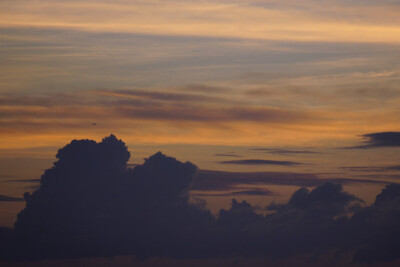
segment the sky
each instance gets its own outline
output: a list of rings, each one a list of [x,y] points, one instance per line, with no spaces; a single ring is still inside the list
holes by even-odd
[[[38,188],[41,175],[53,165],[58,150],[75,139],[101,140],[112,133],[125,142],[131,154],[129,163],[132,168],[159,151],[183,161],[193,162],[200,170],[191,192],[192,201],[206,201],[206,206],[216,215],[221,208],[228,208],[233,196],[257,206],[264,206],[273,201],[284,202],[300,187],[315,188],[320,180],[342,183],[345,190],[371,204],[385,185],[400,180],[400,3],[396,0],[369,1],[318,0],[242,1],[224,0],[202,1],[182,0],[160,1],[154,0],[82,1],[52,1],[0,0],[0,183],[0,226],[13,227],[18,212],[26,206],[20,198],[25,191],[32,192]],[[223,179],[234,176],[223,186],[212,188],[210,179]]]

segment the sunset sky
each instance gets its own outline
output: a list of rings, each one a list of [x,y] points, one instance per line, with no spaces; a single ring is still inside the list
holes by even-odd
[[[253,1],[215,0],[211,1],[191,0],[126,0],[36,1],[0,1],[0,168],[0,196],[20,198],[24,192],[34,190],[43,171],[51,167],[58,150],[74,139],[92,139],[98,141],[112,133],[125,142],[131,153],[130,164],[141,164],[145,158],[159,151],[183,161],[191,161],[201,169],[237,173],[274,172],[266,183],[245,182],[236,184],[227,191],[193,189],[194,198],[204,198],[213,212],[228,205],[236,190],[242,190],[238,197],[259,205],[286,200],[303,183],[294,181],[297,177],[344,180],[344,188],[371,204],[385,183],[400,181],[400,4],[398,0],[365,1],[323,0],[276,0]],[[18,212],[26,203],[0,200],[0,226],[12,226]],[[277,182],[283,173],[293,173],[293,181]]]

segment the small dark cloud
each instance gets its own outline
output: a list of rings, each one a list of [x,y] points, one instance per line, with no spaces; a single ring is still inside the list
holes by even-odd
[[[0,195],[0,202],[9,202],[20,201],[24,201],[24,199],[23,198],[13,197],[2,195]]]
[[[241,155],[233,154],[214,154],[214,156],[221,157],[243,157]]]
[[[229,192],[227,192],[213,193],[211,190],[210,193],[203,192],[205,193],[201,193],[195,192],[197,193],[193,193],[190,195],[197,197],[205,197],[216,196],[220,197],[237,196],[243,196],[247,195],[256,196],[268,196],[275,195],[275,193],[269,190],[263,189],[252,189],[250,190],[244,190]]]
[[[4,181],[6,182],[10,182],[25,183],[40,183],[40,179],[15,179],[11,180]]]
[[[267,153],[276,154],[327,154],[325,153],[312,151],[306,150],[290,150],[280,149],[262,148],[253,148],[250,150],[258,151],[262,151]]]
[[[400,171],[400,165],[394,165],[390,166],[353,166],[341,167],[339,168],[355,172],[376,172],[395,171]]]
[[[347,148],[368,148],[389,147],[396,147],[400,146],[400,132],[381,132],[377,133],[373,133],[367,134],[360,136],[365,140],[362,145]]]
[[[233,192],[232,195],[237,195],[235,196],[242,195],[246,195],[263,196],[268,196],[273,195],[275,194],[271,191],[267,190],[262,190],[256,189],[258,190],[246,190]]]
[[[254,159],[248,159],[244,160],[239,160],[223,161],[219,161],[218,163],[222,164],[226,164],[245,165],[281,165],[286,166],[301,165],[301,163],[289,161],[280,161],[272,160]]]

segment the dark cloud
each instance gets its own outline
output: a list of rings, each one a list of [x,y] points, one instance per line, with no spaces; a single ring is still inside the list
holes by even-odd
[[[227,164],[246,165],[279,165],[290,166],[295,165],[299,165],[302,163],[287,161],[279,161],[273,160],[253,159],[247,159],[245,160],[238,160],[224,161],[220,161],[217,163],[223,164]]]
[[[150,109],[146,106],[128,105],[121,105],[115,106],[115,111],[120,116],[133,119],[135,118],[163,120],[186,121],[194,121],[203,122],[201,121],[214,122],[241,121],[264,122],[262,123],[273,122],[294,122],[303,121],[311,119],[317,119],[313,115],[302,112],[296,112],[289,110],[264,107],[247,107],[243,106],[231,107],[215,107],[209,106],[205,107],[200,105],[191,105],[183,103],[179,105],[174,105],[162,104],[154,106]]]
[[[126,165],[131,155],[122,141],[111,135],[98,143],[91,140],[75,140],[58,151],[53,167],[43,173],[39,189],[32,193],[24,193],[26,206],[18,215],[14,230],[0,228],[0,257],[10,259],[71,258],[76,257],[105,257],[130,254],[140,257],[209,258],[248,256],[276,258],[285,258],[298,254],[319,254],[330,252],[355,252],[353,260],[365,262],[394,260],[400,257],[398,242],[400,238],[400,184],[388,184],[377,197],[373,205],[366,207],[359,198],[343,191],[341,184],[327,182],[305,174],[281,173],[249,173],[248,182],[256,184],[268,180],[283,184],[305,184],[312,187],[319,183],[314,189],[301,188],[294,193],[287,203],[274,203],[267,205],[268,215],[257,214],[258,209],[246,201],[232,200],[230,209],[222,209],[216,217],[206,210],[202,201],[189,202],[190,189],[218,188],[222,188],[243,182],[243,174],[201,171],[196,181],[197,167],[190,162],[182,163],[159,152],[146,159],[144,163],[131,169]],[[233,196],[254,195],[270,195],[271,191],[248,187],[243,190],[235,189],[228,193]]]
[[[349,148],[368,148],[389,147],[396,147],[400,146],[400,132],[380,132],[378,133],[373,133],[362,135],[362,138],[367,139],[363,142],[364,144],[363,145],[355,146]]]
[[[267,153],[276,154],[324,154],[326,153],[312,151],[306,150],[291,150],[279,149],[261,148],[254,148],[250,150],[261,151],[263,151]]]
[[[3,95],[0,100],[7,108],[3,110],[2,114],[7,120],[0,120],[0,128],[15,132],[40,132],[44,129],[53,131],[63,129],[89,128],[93,130],[92,122],[96,122],[98,126],[105,127],[111,124],[120,124],[118,120],[125,119],[129,120],[162,121],[203,122],[211,123],[236,122],[289,123],[312,121],[320,121],[323,117],[316,113],[280,108],[260,106],[250,106],[246,103],[241,103],[225,98],[221,99],[197,94],[176,93],[157,91],[129,90],[108,90],[90,92],[74,93],[65,96],[57,95],[29,96],[11,96]]]
[[[339,167],[342,169],[348,170],[356,172],[375,172],[394,171],[400,171],[400,165],[394,165],[390,166],[357,166]]]
[[[233,154],[214,154],[214,156],[221,157],[243,157],[241,155]]]
[[[40,179],[11,179],[13,180],[8,180],[3,182],[10,182],[25,183],[39,183],[40,181]]]
[[[269,190],[261,189],[253,189],[249,190],[245,190],[229,192],[213,193],[213,191],[209,191],[212,193],[193,193],[190,195],[194,196],[199,197],[220,196],[242,196],[246,195],[261,196],[268,196],[275,195],[275,193]]]
[[[25,192],[26,208],[19,213],[15,228],[15,236],[17,244],[15,257],[75,257],[95,255],[99,256],[132,253],[143,256],[173,252],[174,247],[182,247],[185,241],[182,235],[188,228],[195,229],[200,233],[202,228],[212,217],[208,211],[204,211],[188,202],[188,192],[198,169],[190,162],[182,163],[159,152],[147,159],[144,164],[131,169],[126,167],[130,154],[122,141],[111,135],[98,143],[91,140],[75,140],[57,152],[57,162],[42,175],[40,188],[31,194]]]
[[[337,178],[326,178],[328,179],[319,178],[317,174],[309,173],[281,172],[230,172],[206,170],[199,170],[198,175],[192,186],[191,190],[206,191],[230,190],[237,188],[241,185],[255,185],[259,184],[272,185],[290,185],[310,187],[318,186],[326,182],[346,184],[362,183],[375,184],[387,184],[387,182],[381,180],[365,179]]]
[[[400,251],[398,244],[398,240],[400,240],[400,184],[390,184],[383,189],[381,193],[377,196],[375,201],[372,206],[366,208],[361,210],[354,215],[346,226],[347,236],[346,243],[351,244],[356,247],[355,260],[364,262],[383,261],[389,261],[399,259]]]
[[[275,194],[271,191],[267,190],[254,189],[256,190],[247,190],[232,192],[232,195],[249,195],[262,196],[266,196],[273,195]]]
[[[24,199],[23,198],[13,197],[2,195],[0,195],[0,202],[5,202],[20,201],[24,201]]]
[[[354,196],[342,191],[342,186],[339,184],[325,183],[310,191],[306,188],[302,188],[295,192],[291,197],[289,201],[286,205],[277,206],[275,203],[267,207],[268,209],[273,210],[289,209],[311,210],[314,215],[317,213],[329,213],[331,216],[343,214],[347,214],[345,208],[347,204],[354,201],[359,202],[363,202],[362,200],[357,198]]]

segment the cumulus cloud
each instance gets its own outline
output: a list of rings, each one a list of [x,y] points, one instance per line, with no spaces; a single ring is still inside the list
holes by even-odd
[[[19,214],[14,230],[0,228],[0,248],[6,247],[0,256],[12,259],[60,257],[65,258],[77,257],[110,256],[124,254],[132,254],[142,258],[154,256],[169,257],[186,257],[263,256],[274,258],[283,258],[302,253],[322,253],[333,250],[340,251],[354,251],[354,260],[368,262],[398,259],[400,254],[397,243],[400,237],[400,186],[396,184],[387,185],[377,197],[375,203],[365,208],[362,200],[345,192],[340,184],[320,182],[314,189],[301,188],[294,193],[287,203],[274,203],[267,205],[268,215],[258,214],[259,208],[244,200],[240,202],[233,198],[230,209],[223,209],[214,217],[199,200],[197,205],[189,202],[190,188],[196,186],[197,167],[189,162],[180,162],[159,152],[146,159],[144,164],[129,168],[127,164],[130,154],[123,142],[111,134],[98,143],[92,140],[75,140],[57,152],[57,162],[41,176],[39,189],[32,193],[24,193],[26,206]],[[233,191],[231,196],[254,195],[267,195],[271,192],[253,187],[245,191]],[[302,176],[286,173],[295,181]],[[261,175],[252,178],[254,183],[263,179]],[[316,186],[313,180],[308,186]],[[213,179],[207,181],[212,184]]]
[[[380,194],[376,198],[375,202],[371,206],[361,210],[354,215],[347,226],[347,243],[351,244],[356,247],[355,260],[365,262],[380,261],[388,261],[398,259],[400,254],[400,249],[397,242],[400,238],[400,184],[390,184],[384,188]]]
[[[188,202],[188,190],[195,176],[197,168],[189,162],[183,163],[159,153],[147,158],[144,164],[131,169],[126,167],[130,154],[122,141],[112,135],[103,139],[100,143],[90,140],[75,140],[57,152],[58,161],[42,175],[40,188],[31,194],[25,192],[26,208],[19,213],[15,228],[16,239],[19,244],[18,253],[27,257],[72,257],[94,255],[101,256],[127,252],[143,255],[158,253],[159,249],[153,247],[159,247],[162,242],[164,247],[174,247],[173,242],[184,242],[176,236],[179,229],[183,231],[188,227],[196,227],[209,219],[211,215]]]

